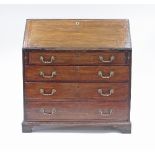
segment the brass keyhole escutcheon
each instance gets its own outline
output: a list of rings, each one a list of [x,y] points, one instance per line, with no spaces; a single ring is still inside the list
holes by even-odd
[[[77,21],[77,22],[74,23],[78,26],[79,24],[80,26],[80,22]]]

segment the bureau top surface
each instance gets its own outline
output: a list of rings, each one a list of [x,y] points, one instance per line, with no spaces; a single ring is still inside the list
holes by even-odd
[[[129,28],[129,21],[125,19],[88,19],[80,19],[82,20],[76,19],[68,19],[70,20],[64,19],[28,19],[26,22],[25,35],[24,37],[23,48],[30,49],[40,49],[40,48],[61,50],[61,49],[65,50],[66,49],[82,49],[86,50],[97,49],[131,49],[131,44]]]

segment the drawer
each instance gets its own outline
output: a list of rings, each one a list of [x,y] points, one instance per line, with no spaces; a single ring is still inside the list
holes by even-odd
[[[90,81],[99,82],[125,82],[129,80],[129,70],[128,66],[25,66],[25,81],[75,81],[92,82]]]
[[[97,101],[95,100],[108,101],[118,101],[127,100],[128,98],[128,91],[129,93],[128,83],[58,83],[38,82],[25,82],[25,98],[26,100],[37,101],[41,100],[46,101],[55,101],[74,100],[92,100]]]
[[[107,51],[80,51],[82,52],[76,51],[50,51],[46,52],[42,51],[43,52],[29,52],[29,64],[46,65],[111,65],[109,64],[116,65],[124,65],[128,63],[128,52],[123,52],[111,51],[113,52]]]
[[[26,120],[31,121],[46,121],[65,120],[69,121],[76,120],[81,120],[85,121],[92,120],[100,120],[107,121],[105,120],[112,121],[126,121],[128,120],[129,112],[129,108],[127,103],[117,102],[102,103],[90,102],[64,102],[47,102],[49,103],[44,102],[34,103],[35,102],[30,102],[25,105],[25,114]]]

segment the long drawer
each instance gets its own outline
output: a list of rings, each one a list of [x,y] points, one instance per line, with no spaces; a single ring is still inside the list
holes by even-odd
[[[37,101],[55,101],[74,100],[87,100],[92,101],[90,100],[112,101],[123,101],[128,99],[128,91],[129,93],[128,83],[58,83],[40,82],[25,82],[25,98],[26,100]]]
[[[85,121],[90,120],[100,120],[107,121],[105,120],[118,121],[126,121],[128,120],[129,112],[129,108],[127,103],[121,102],[116,102],[102,103],[96,102],[98,103],[92,102],[47,102],[49,103],[43,102],[34,103],[36,102],[31,102],[26,104],[25,109],[25,116],[26,120],[31,121],[46,121],[65,120],[69,121],[74,120],[81,120]]]
[[[105,52],[99,51],[77,51],[39,51],[41,52],[33,51],[34,52],[29,52],[29,64],[44,65],[124,65],[128,64],[128,52],[122,51],[124,52],[112,51],[103,51]]]
[[[76,81],[93,82],[125,82],[129,80],[129,70],[128,66],[29,66],[29,65],[25,67],[25,80],[28,81]]]

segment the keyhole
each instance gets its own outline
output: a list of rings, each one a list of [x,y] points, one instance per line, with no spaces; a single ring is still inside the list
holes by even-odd
[[[76,25],[79,25],[81,23],[77,22],[76,21]]]

